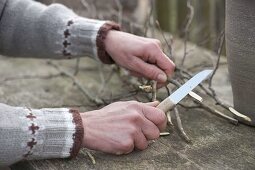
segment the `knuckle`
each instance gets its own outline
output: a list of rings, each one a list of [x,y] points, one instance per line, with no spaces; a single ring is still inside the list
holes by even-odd
[[[139,67],[139,61],[137,59],[133,59],[129,61],[128,60],[127,65],[128,69],[133,70],[135,68]]]
[[[142,121],[143,119],[142,115],[138,112],[136,111],[132,112],[132,115],[130,115],[131,117],[131,121],[137,124],[137,123]]]
[[[137,146],[138,149],[143,150],[147,148],[148,146],[148,142],[147,141],[143,141],[140,145],[141,146]]]
[[[133,137],[136,136],[137,132],[138,134],[138,129],[136,127],[132,127],[132,129],[131,127],[129,132],[130,134],[129,135]]]
[[[158,110],[158,116],[157,116],[159,124],[161,124],[165,122],[166,120],[166,116],[164,112],[159,109]]]
[[[128,153],[132,151],[133,151],[134,147],[134,143],[133,140],[129,139],[131,140],[127,140],[123,141],[120,143],[121,149],[123,152],[124,153]]]
[[[158,39],[154,39],[154,41],[158,47],[161,47],[161,43]]]
[[[160,132],[158,128],[155,128],[154,134],[153,134],[152,138],[155,139],[159,138],[160,136]]]
[[[151,39],[153,40],[147,43],[149,44],[147,44],[150,49],[156,49],[160,48],[161,44],[161,42],[160,41],[156,39]]]
[[[138,63],[137,59],[135,58],[137,57],[129,57],[128,61],[127,61],[123,64],[122,65],[123,67],[129,70],[133,70],[133,68],[137,67]]]
[[[158,130],[162,130],[161,131],[165,129],[166,128],[167,120],[165,113],[160,110],[159,111],[157,114],[157,120],[156,120],[158,128],[160,129]]]
[[[133,106],[137,106],[138,104],[138,102],[133,100],[132,101],[128,101],[129,104]]]
[[[158,73],[156,69],[152,69],[148,72],[148,76],[152,79],[156,79],[158,75]]]
[[[141,107],[141,103],[140,103],[136,101],[130,101],[129,103],[131,108],[133,108],[135,110],[139,111]]]

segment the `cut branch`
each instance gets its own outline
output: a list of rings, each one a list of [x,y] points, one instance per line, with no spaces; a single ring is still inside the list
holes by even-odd
[[[69,78],[72,80],[73,84],[77,86],[80,91],[81,91],[84,96],[92,102],[98,105],[102,105],[103,103],[104,102],[100,99],[93,97],[88,90],[83,87],[76,77],[75,77],[70,73],[62,69],[57,65],[50,61],[47,63],[57,69],[60,73],[60,74]]]

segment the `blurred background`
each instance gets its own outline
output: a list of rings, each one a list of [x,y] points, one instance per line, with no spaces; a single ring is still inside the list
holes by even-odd
[[[189,40],[190,40],[200,46],[203,46],[214,50],[216,48],[217,39],[224,28],[225,12],[225,0],[191,0],[191,4],[194,9],[194,17],[191,24],[189,34]],[[157,17],[160,23],[162,28],[166,31],[168,31],[180,37],[184,37],[184,31],[185,25],[187,21],[187,15],[189,11],[187,7],[187,0],[157,0],[156,3],[157,13]]]

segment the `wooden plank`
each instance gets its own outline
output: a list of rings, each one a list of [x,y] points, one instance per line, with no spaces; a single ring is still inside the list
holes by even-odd
[[[95,158],[96,164],[94,165],[88,156],[85,151],[81,152],[76,159],[70,160],[64,159],[35,161],[18,163],[11,168],[15,170],[48,170],[63,169],[68,170],[76,169],[80,170],[87,169],[109,169],[113,170],[126,169],[216,169],[253,169],[255,166],[255,143],[254,128],[243,125],[235,126],[201,109],[195,110],[190,110],[180,109],[180,115],[186,132],[192,140],[192,144],[185,143],[180,137],[176,131],[172,133],[168,136],[162,137],[154,142],[151,142],[149,148],[143,151],[136,151],[130,154],[121,156],[116,156],[94,151],[90,151]],[[18,98],[12,99],[12,95],[19,96],[22,94],[27,94],[33,89],[38,89],[38,85],[42,90],[46,87],[51,90],[56,89],[52,96],[58,96],[62,94],[64,103],[58,103],[61,105],[66,103],[70,104],[74,102],[72,96],[75,96],[75,102],[83,104],[87,103],[75,88],[62,79],[57,80],[48,80],[45,83],[41,80],[23,81],[19,81],[9,82],[8,86],[1,87],[3,92],[8,93],[9,98],[1,99],[17,103],[28,102],[33,106],[37,104],[38,98],[46,98],[49,94],[45,92],[41,92],[36,95],[33,93],[33,100],[26,100]],[[40,69],[36,68],[34,74],[37,74],[38,72],[50,70],[47,66],[42,65],[41,61],[34,60],[21,64],[21,59],[9,59],[7,60],[1,60],[0,66],[1,70],[1,76],[5,77],[14,74],[18,71],[22,70],[26,73],[33,66],[41,65]],[[94,86],[100,86],[100,81],[98,78],[96,70],[91,69],[91,66],[96,66],[90,60],[82,61],[83,73],[77,77],[84,83],[85,86],[93,91]],[[190,66],[195,65],[200,62],[209,62],[210,57],[209,52],[202,49],[196,48],[193,56],[187,59]],[[220,73],[215,78],[218,84],[216,91],[221,90],[224,97],[231,95],[230,91],[225,90],[227,85],[229,89],[229,82],[222,81],[222,77],[227,77],[226,73],[227,68],[224,64]],[[115,77],[106,89],[113,89],[120,92],[124,86],[119,86],[119,81]],[[11,60],[13,64],[20,64],[11,72],[2,65],[9,66],[5,62],[10,62]],[[42,105],[51,104],[55,97],[52,97]],[[60,64],[71,68],[71,63]],[[204,102],[213,103],[203,96]],[[175,56],[181,55],[179,51],[175,51]],[[93,86],[88,85],[88,82],[93,82]],[[63,87],[70,87],[66,92]],[[14,90],[8,90],[19,88],[18,92]],[[175,49],[182,49],[174,46]],[[176,38],[174,42],[179,42]],[[21,84],[24,88],[20,89]],[[173,118],[174,123],[177,121]],[[31,67],[26,66],[31,64]],[[181,41],[179,44],[183,44]]]
[[[182,115],[181,116],[187,133],[192,137],[193,143],[191,144],[187,144],[180,139],[176,132],[167,137],[163,137],[151,144],[147,150],[141,152],[137,151],[128,155],[120,156],[115,156],[97,152],[92,152],[96,160],[96,165],[93,165],[88,156],[80,153],[77,158],[71,161],[64,160],[38,161],[31,162],[24,167],[33,170],[47,170],[64,169],[110,169],[114,170],[125,169],[204,169],[253,169],[255,165],[255,152],[253,148],[255,147],[254,140],[254,129],[243,125],[237,126],[227,123],[208,113],[200,110],[187,111],[181,110]],[[12,168],[18,170],[20,166],[25,164],[18,164]]]

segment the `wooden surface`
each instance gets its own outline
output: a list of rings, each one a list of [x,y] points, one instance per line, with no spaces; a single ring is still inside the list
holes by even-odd
[[[80,153],[76,159],[70,161],[66,160],[38,161],[17,164],[14,169],[22,169],[26,170],[33,169],[37,170],[78,169],[130,169],[254,169],[255,165],[255,145],[254,128],[248,127],[243,125],[235,126],[217,118],[201,110],[194,111],[183,111],[181,117],[184,123],[184,127],[186,131],[192,138],[193,144],[187,144],[175,133],[167,137],[163,137],[151,144],[147,150],[141,152],[137,151],[125,156],[116,156],[95,152],[91,152],[96,160],[96,164],[94,166],[86,154]]]
[[[149,147],[144,151],[136,151],[128,155],[120,156],[116,156],[93,151],[89,151],[95,158],[97,164],[93,165],[91,160],[86,153],[87,150],[82,150],[76,159],[71,160],[63,159],[22,162],[12,166],[14,170],[68,170],[77,169],[77,170],[90,169],[180,169],[254,169],[255,165],[255,145],[254,128],[243,125],[235,126],[203,110],[188,110],[182,109],[180,114],[185,130],[192,140],[193,144],[186,144],[175,130],[169,136],[163,137],[151,143]],[[0,57],[0,102],[15,106],[26,106],[35,108],[50,107],[68,107],[77,106],[81,111],[85,111],[95,109],[91,104],[72,83],[69,79],[63,77],[51,78],[46,76],[57,73],[55,69],[47,65],[45,60],[19,59]],[[100,75],[98,71],[99,65],[95,62],[89,59],[82,59],[81,64],[81,70],[78,77],[84,87],[96,96],[101,86]],[[211,60],[215,61],[216,56],[205,50],[199,49],[193,44],[189,44],[188,48],[189,52],[184,66],[193,72],[199,71],[201,67],[197,67],[198,64],[203,68],[212,66]],[[232,103],[232,98],[225,58],[221,63],[221,67],[214,80],[213,85],[217,92],[225,102]],[[125,94],[131,89],[121,82],[115,74],[109,84],[104,88],[104,92],[100,95],[109,99],[111,95],[114,96]],[[184,9],[186,5],[184,1],[180,1],[183,9],[178,11],[169,10],[173,19],[177,20],[171,29],[174,33],[183,22],[185,15],[179,15]],[[183,42],[174,40],[174,56],[177,57],[183,56]],[[56,62],[62,67],[69,71],[74,71],[75,60]],[[210,25],[210,31],[214,36],[216,30],[219,34],[219,27],[223,19],[219,19],[218,25]],[[220,15],[222,18],[222,12],[218,12],[219,6],[212,10],[207,10],[212,12],[211,13]],[[109,67],[105,66],[102,71],[105,76],[109,75],[110,71]],[[205,35],[201,36],[201,31],[196,31],[198,34],[197,39],[205,41]],[[89,17],[90,15],[85,15],[84,7],[79,4],[77,8],[83,8],[78,13]],[[195,16],[195,20],[192,26],[196,28],[198,20]],[[216,18],[211,18],[210,23],[215,24]],[[214,103],[204,98],[204,101],[213,105]],[[138,96],[138,100],[146,101],[143,97]],[[176,2],[173,1],[171,5],[174,6]],[[126,101],[131,98],[125,98]],[[174,18],[178,15],[178,19]]]
[[[55,170],[60,169],[67,170],[78,169],[79,170],[88,169],[156,169],[254,169],[255,165],[255,143],[254,128],[243,125],[236,126],[203,110],[196,109],[190,110],[181,109],[180,114],[185,130],[192,140],[192,144],[186,144],[176,131],[172,132],[169,136],[163,137],[151,143],[149,147],[144,151],[136,151],[128,155],[120,156],[116,156],[93,151],[89,151],[95,158],[97,164],[93,165],[91,160],[86,153],[87,150],[82,150],[76,159],[71,160],[63,159],[22,162],[12,166],[13,170]],[[76,106],[80,105],[79,110],[84,111],[94,109],[91,104],[72,83],[70,80],[63,77],[53,78],[32,78],[20,79],[26,75],[43,76],[57,73],[55,69],[47,65],[45,60],[17,59],[1,57],[0,68],[0,102],[16,106],[27,106],[35,108],[48,107]],[[95,96],[101,85],[100,76],[98,70],[98,64],[90,59],[82,59],[81,64],[81,71],[78,76],[83,86],[88,89]],[[230,88],[225,59],[223,59],[219,72],[217,73],[213,84],[216,90],[225,101],[231,102],[232,97]],[[203,66],[208,65],[208,61],[215,56],[206,50],[195,48],[188,56],[186,63],[190,70],[197,72],[193,67],[199,63],[203,63]],[[116,96],[127,93],[130,89],[123,84],[115,74],[111,81],[104,89],[102,96],[108,98],[112,92],[112,96]],[[74,71],[75,60],[56,62],[63,68],[69,71]],[[174,55],[177,57],[182,55],[181,45],[182,43],[176,40],[174,48]],[[110,66],[105,66],[102,71],[105,76],[109,75]],[[204,98],[204,101],[212,105],[215,103]],[[139,100],[146,101],[143,97],[138,97]],[[194,45],[190,45],[189,48],[194,48]],[[3,81],[4,79],[9,81]],[[173,122],[176,122],[174,118]]]

